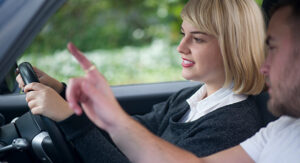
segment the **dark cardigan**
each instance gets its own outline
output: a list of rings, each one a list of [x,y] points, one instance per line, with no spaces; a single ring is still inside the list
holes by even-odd
[[[132,116],[153,133],[169,142],[189,151],[200,157],[209,155],[233,146],[237,145],[241,142],[250,137],[259,130],[262,120],[252,96],[249,96],[246,100],[220,108],[192,122],[184,123],[179,122],[179,121],[189,108],[189,106],[186,99],[193,95],[201,86],[197,86],[195,87],[187,88],[180,91],[171,96],[167,101],[154,105],[153,110],[145,115],[139,116]],[[59,123],[59,125],[66,137],[68,141],[70,141],[80,155],[84,162],[128,162],[128,160],[118,149],[113,143],[107,134],[93,124],[84,116],[71,116],[71,117]]]

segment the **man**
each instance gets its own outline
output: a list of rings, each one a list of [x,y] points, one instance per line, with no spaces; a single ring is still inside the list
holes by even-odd
[[[205,162],[209,163],[220,162],[242,163],[263,162],[300,162],[300,70],[300,36],[297,31],[300,24],[300,13],[298,10],[300,6],[299,0],[284,0],[274,10],[269,24],[268,35],[266,42],[268,47],[268,56],[261,70],[265,75],[268,82],[270,98],[268,105],[270,110],[274,115],[281,116],[277,121],[270,123],[267,127],[260,130],[257,134],[235,147],[204,158],[198,158],[194,155],[175,146],[155,136],[128,116],[126,117],[117,106],[109,110],[106,103],[100,103],[96,101],[106,93],[105,89],[101,92],[98,91],[102,86],[89,81],[97,79],[97,81],[104,80],[104,78],[94,70],[92,65],[85,59],[75,50],[71,53],[76,54],[79,61],[87,73],[87,77],[71,81],[67,94],[70,105],[74,109],[76,113],[80,113],[82,109],[78,106],[78,102],[81,102],[86,113],[92,121],[109,133],[111,137],[122,152],[133,162],[196,162]],[[77,96],[73,91],[78,91],[79,88],[86,96]]]

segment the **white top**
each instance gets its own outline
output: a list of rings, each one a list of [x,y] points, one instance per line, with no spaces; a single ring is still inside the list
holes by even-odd
[[[215,110],[224,106],[239,102],[245,100],[249,96],[245,95],[236,94],[232,91],[233,85],[232,83],[229,87],[220,89],[209,96],[205,98],[207,91],[206,85],[204,85],[188,99],[186,100],[187,102],[190,106],[190,108],[185,115],[181,118],[180,122],[189,122],[194,121],[207,114]]]
[[[265,128],[263,128],[257,133],[252,137],[248,139],[240,144],[242,147],[255,162],[260,163],[300,163],[300,119],[297,119],[286,116],[282,116],[282,117],[275,121],[271,123]]]

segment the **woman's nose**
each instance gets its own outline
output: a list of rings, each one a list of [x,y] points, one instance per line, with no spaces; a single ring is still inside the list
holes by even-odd
[[[182,39],[177,47],[177,51],[181,54],[189,54],[190,53],[190,49],[189,49],[187,40],[184,38],[182,38]]]

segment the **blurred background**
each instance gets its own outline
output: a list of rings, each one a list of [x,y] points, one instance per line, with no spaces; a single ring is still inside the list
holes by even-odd
[[[72,57],[66,49],[67,43],[71,41],[83,51],[90,60],[97,66],[98,70],[104,74],[110,84],[114,85],[161,82],[183,80],[181,73],[180,57],[176,49],[176,47],[180,40],[180,25],[181,23],[180,12],[187,0],[106,0],[69,0],[64,5],[48,22],[25,53],[19,60],[19,63],[25,61],[30,62],[35,66],[61,81],[67,82],[69,78],[79,76],[84,74],[77,63]],[[263,0],[255,0],[260,6]]]

